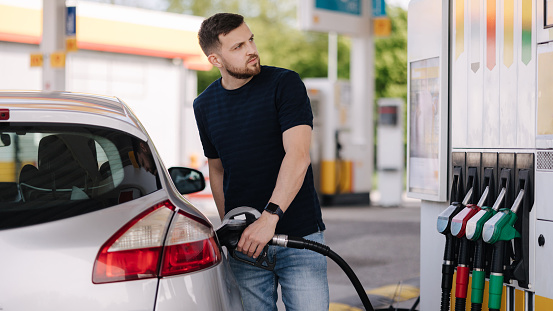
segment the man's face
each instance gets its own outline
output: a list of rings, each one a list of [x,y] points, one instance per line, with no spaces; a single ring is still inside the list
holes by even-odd
[[[237,79],[247,79],[259,73],[261,69],[259,56],[252,33],[247,25],[244,23],[226,35],[220,35],[219,39],[221,43],[221,48],[219,54],[222,67],[233,77]]]

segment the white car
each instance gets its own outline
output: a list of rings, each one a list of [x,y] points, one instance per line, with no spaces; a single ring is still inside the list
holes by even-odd
[[[126,105],[117,98],[64,92],[0,92],[0,311],[59,310],[214,310],[242,310],[238,289],[210,222],[181,195],[201,190],[206,186],[200,171],[186,168],[173,168],[166,170],[144,128]]]

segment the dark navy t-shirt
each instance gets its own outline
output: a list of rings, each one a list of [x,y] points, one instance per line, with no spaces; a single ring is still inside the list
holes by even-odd
[[[283,132],[297,125],[306,125],[313,126],[313,117],[309,100],[305,87],[298,74],[292,71],[276,67],[262,66],[260,73],[252,78],[247,84],[236,90],[227,90],[222,87],[220,78],[212,83],[194,102],[194,110],[205,156],[209,158],[220,158],[224,169],[223,187],[225,199],[225,213],[236,207],[245,206],[254,207],[261,212],[269,200],[275,187],[281,163],[285,154],[282,138]],[[320,205],[314,188],[312,168],[310,164],[301,188],[282,218],[277,224],[276,233],[300,237],[325,229],[322,219]]]

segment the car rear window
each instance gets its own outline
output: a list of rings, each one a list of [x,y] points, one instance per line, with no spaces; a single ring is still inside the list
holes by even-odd
[[[71,217],[113,206],[139,198],[161,188],[155,162],[147,143],[129,134],[106,128],[53,124],[28,125],[11,123],[0,128],[0,230],[33,225]]]

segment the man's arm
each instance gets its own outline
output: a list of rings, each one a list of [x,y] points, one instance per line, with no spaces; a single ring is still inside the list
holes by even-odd
[[[215,203],[221,220],[222,220],[225,214],[225,202],[223,188],[223,183],[224,169],[220,157],[215,159],[208,159],[209,175],[209,179],[210,185]]]
[[[283,134],[283,144],[285,151],[285,155],[280,168],[275,188],[273,191],[270,201],[280,206],[284,213],[299,191],[304,181],[305,176],[310,163],[310,157],[311,127],[308,125],[299,125],[286,130]],[[259,219],[250,225],[243,233],[237,247],[237,250],[255,258],[260,254],[263,248],[273,237],[278,220],[278,216],[264,211]]]

